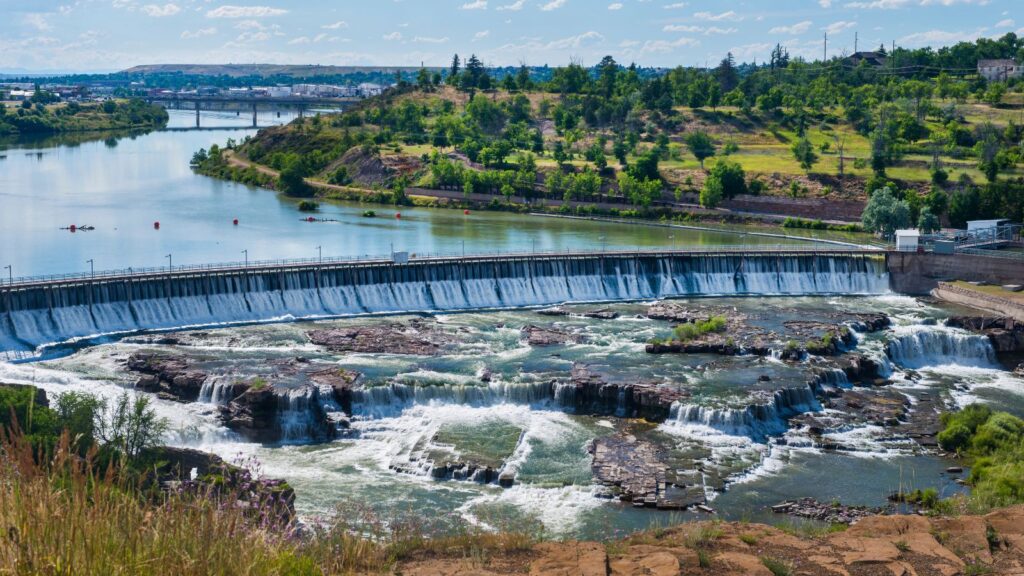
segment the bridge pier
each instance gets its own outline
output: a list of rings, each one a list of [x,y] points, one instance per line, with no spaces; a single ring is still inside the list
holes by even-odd
[[[197,99],[197,101],[195,101],[195,120],[196,128],[200,128],[200,103]]]
[[[257,107],[257,103],[253,101],[252,108],[252,127],[255,128],[258,126]]]

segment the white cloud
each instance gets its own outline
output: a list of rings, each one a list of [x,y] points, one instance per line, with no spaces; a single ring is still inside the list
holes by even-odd
[[[25,24],[40,31],[47,31],[52,29],[52,25],[48,22],[48,15],[43,13],[27,13],[23,18]]]
[[[475,0],[474,1],[468,2],[462,5],[460,9],[465,10],[486,10],[488,5],[488,0]]]
[[[844,5],[848,8],[871,9],[895,9],[903,7],[910,3],[910,0],[876,0],[869,2],[851,2]]]
[[[670,52],[676,49],[689,46],[696,46],[701,43],[693,38],[682,37],[671,41],[660,40],[648,41],[643,44],[640,52],[647,53],[661,53]]]
[[[732,10],[730,10],[725,12],[717,14],[705,11],[693,14],[693,17],[698,20],[709,21],[739,21],[744,18]]]
[[[525,0],[517,0],[510,4],[497,7],[497,11],[518,11],[522,9],[525,3]]]
[[[733,27],[725,28],[721,28],[716,26],[712,26],[707,28],[704,32],[705,35],[725,35],[737,33],[738,29]]]
[[[819,0],[819,5],[823,8],[830,8],[832,4],[832,0]]]
[[[1015,25],[1015,21],[1012,19],[1005,19],[998,22],[995,26],[995,28],[1013,28]]]
[[[401,33],[396,31],[382,36],[382,39],[390,41],[394,41],[401,40],[403,36]]]
[[[567,2],[567,0],[551,0],[545,4],[541,6],[541,11],[551,11],[563,7]]]
[[[663,31],[668,32],[683,32],[688,33],[703,32],[704,30],[703,26],[691,25],[680,25],[671,24],[663,26]]]
[[[483,30],[485,31],[480,31],[475,33],[473,38],[473,42],[481,40],[488,37],[490,35],[490,31],[488,30]]]
[[[348,23],[344,21],[338,21],[333,23],[322,26],[323,29],[327,29],[334,30],[348,28]]]
[[[288,10],[264,6],[242,6],[224,5],[209,11],[205,14],[209,18],[258,18],[276,16],[287,14]]]
[[[668,10],[679,9],[686,7],[689,4],[685,2],[678,2],[670,4],[664,6],[664,9]]]
[[[608,10],[613,11],[621,10],[623,8],[623,4],[618,2],[614,2],[616,3],[613,3],[608,6]]]
[[[857,22],[853,21],[838,21],[824,27],[823,29],[826,33],[831,34],[837,34],[845,30],[853,27],[857,25]]]
[[[807,32],[813,24],[811,21],[804,21],[788,26],[780,26],[774,27],[769,30],[769,34],[782,34],[799,35]]]
[[[153,4],[142,6],[141,10],[150,17],[164,17],[173,16],[182,10],[178,5],[172,3],[168,3],[162,6]]]
[[[217,32],[217,28],[213,27],[205,28],[194,31],[184,31],[180,34],[182,39],[193,39],[212,35]]]
[[[440,44],[449,42],[449,37],[433,37],[415,36],[412,41],[416,43]]]
[[[986,30],[985,28],[980,28],[973,31],[947,31],[935,29],[928,31],[910,34],[899,39],[899,44],[915,47],[943,45],[948,45],[963,41],[973,41],[982,36]]]

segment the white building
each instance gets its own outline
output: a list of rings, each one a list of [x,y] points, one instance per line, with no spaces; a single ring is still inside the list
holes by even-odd
[[[915,229],[896,230],[896,250],[902,252],[917,252],[919,245],[920,232]]]
[[[1017,65],[1015,61],[1011,59],[993,59],[989,60],[979,60],[977,65],[978,69],[978,74],[989,81],[1004,81],[1024,75],[1024,66]]]

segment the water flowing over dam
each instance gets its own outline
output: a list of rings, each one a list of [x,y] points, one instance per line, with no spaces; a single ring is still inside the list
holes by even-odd
[[[383,313],[453,311],[551,305],[570,302],[604,302],[692,296],[871,294],[888,292],[889,282],[884,255],[853,251],[814,252],[797,250],[768,252],[653,252],[594,254],[524,255],[454,259],[421,259],[402,264],[385,261],[195,270],[22,283],[0,289],[0,352],[29,352],[46,345],[108,334],[224,324]]]

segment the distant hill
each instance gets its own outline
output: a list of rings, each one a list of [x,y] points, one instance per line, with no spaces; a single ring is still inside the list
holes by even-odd
[[[173,74],[240,77],[261,76],[265,77],[280,76],[288,76],[298,78],[344,75],[359,73],[392,73],[399,71],[406,73],[418,71],[420,67],[361,66],[284,65],[271,64],[157,64],[136,66],[120,72],[124,74]]]

